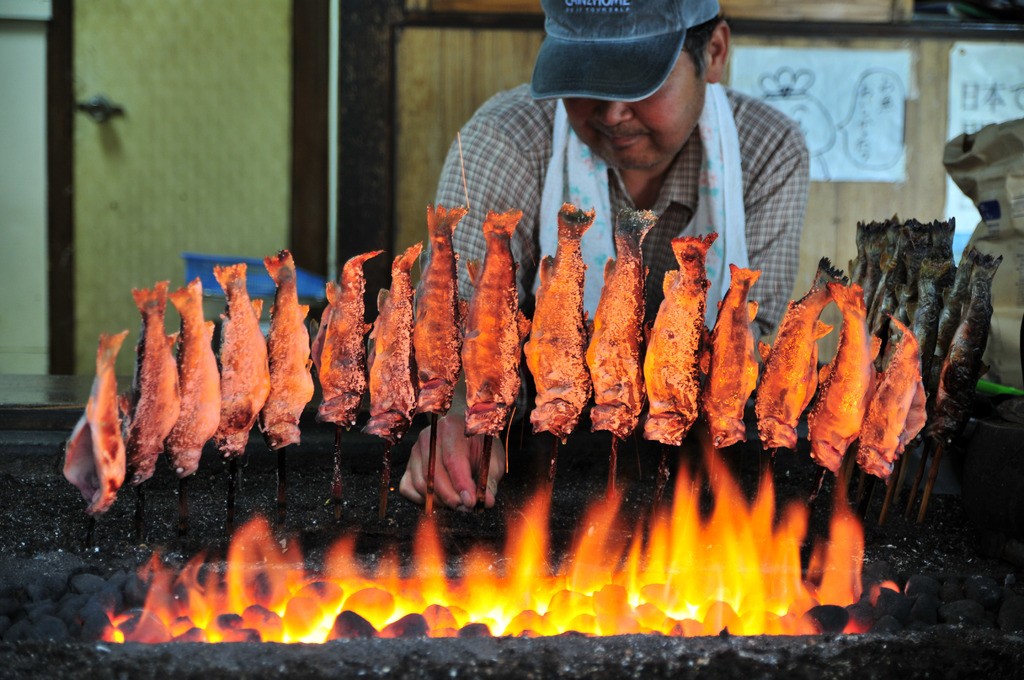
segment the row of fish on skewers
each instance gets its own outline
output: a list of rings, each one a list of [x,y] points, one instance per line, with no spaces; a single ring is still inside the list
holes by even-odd
[[[304,323],[308,309],[298,304],[291,256],[285,250],[265,262],[278,287],[266,342],[259,330],[260,302],[248,300],[243,265],[216,270],[228,300],[219,357],[212,357],[212,322],[203,322],[198,281],[169,296],[183,317],[176,363],[162,325],[166,283],[134,293],[144,320],[133,387],[114,406],[113,358],[127,333],[101,337],[93,394],[67,448],[65,475],[82,490],[92,515],[107,510],[122,480],[119,446],[126,448],[129,482],[136,484],[151,476],[157,455],[164,450],[180,477],[194,472],[202,446],[211,436],[226,458],[242,453],[256,417],[272,450],[298,441],[298,415],[312,397],[311,358],[324,393],[318,419],[348,427],[354,424],[368,388],[371,416],[364,430],[393,443],[403,436],[416,412],[444,415],[451,406],[456,382],[465,373],[467,434],[499,435],[518,396],[520,356],[524,354],[538,391],[531,419],[535,429],[565,440],[593,396],[592,429],[610,431],[617,442],[633,433],[645,408],[644,437],[677,446],[701,413],[706,417],[717,448],[745,439],[742,410],[755,389],[759,433],[766,448],[795,447],[797,423],[816,393],[818,398],[808,414],[812,457],[834,471],[852,441],[859,438],[858,457],[864,470],[886,478],[897,455],[925,424],[917,334],[895,316],[891,327],[903,331],[900,343],[891,343],[884,373],[873,369],[881,341],[871,339],[862,284],[850,284],[823,259],[809,294],[791,303],[772,346],[758,346],[764,366],[760,372],[750,327],[757,305],[746,299],[760,272],[732,267],[732,280],[712,332],[703,324],[708,284],[703,260],[716,235],[677,238],[672,245],[680,269],[665,275],[663,302],[651,327],[644,327],[642,241],[658,218],[647,211],[623,211],[614,232],[618,257],[607,263],[603,293],[591,324],[583,311],[580,241],[594,217],[566,203],[559,214],[558,251],[540,263],[540,285],[532,324],[519,310],[510,238],[522,213],[488,214],[483,229],[488,248],[483,262],[468,265],[476,291],[468,304],[458,299],[452,233],[466,210],[428,207],[430,257],[415,290],[409,274],[423,247],[418,243],[393,260],[391,287],[378,298],[378,317],[372,329],[364,323],[362,264],[380,251],[358,255],[345,264],[340,283],[327,283],[328,305],[311,348]],[[832,330],[818,318],[833,299],[844,315],[837,357],[818,374],[816,341]],[[366,331],[372,340],[366,356]]]

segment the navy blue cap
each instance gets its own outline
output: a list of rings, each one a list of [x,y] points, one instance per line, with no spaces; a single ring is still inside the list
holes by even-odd
[[[531,81],[531,92],[534,98],[579,97],[626,101],[640,100],[654,93],[668,77],[682,49],[687,29],[715,18],[719,12],[718,0],[541,0],[546,16],[545,25],[546,35],[537,57]]]

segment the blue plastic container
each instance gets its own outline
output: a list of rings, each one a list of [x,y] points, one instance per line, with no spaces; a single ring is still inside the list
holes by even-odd
[[[273,298],[277,288],[265,267],[262,258],[258,258],[188,252],[182,252],[185,265],[185,281],[190,282],[199,276],[203,289],[203,294],[209,296],[224,297],[223,290],[213,274],[214,265],[226,266],[244,262],[247,266],[246,279],[249,296],[256,298]],[[300,298],[319,300],[325,298],[325,278],[297,267],[297,291]]]

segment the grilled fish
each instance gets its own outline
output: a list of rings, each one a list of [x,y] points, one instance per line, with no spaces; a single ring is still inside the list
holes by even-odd
[[[920,346],[922,376],[928,376],[936,344],[943,303],[943,282],[948,279],[952,264],[950,260],[927,257],[922,263],[918,281],[917,305],[910,327]]]
[[[644,362],[644,375],[649,403],[649,413],[644,425],[644,438],[678,446],[698,417],[700,401],[700,354],[708,342],[705,321],[707,291],[710,284],[706,276],[705,256],[718,234],[712,233],[702,237],[680,237],[672,240],[672,248],[680,269],[667,272],[663,284],[664,296],[653,325]]]
[[[366,434],[375,435],[393,443],[402,438],[408,429],[417,404],[416,371],[412,351],[414,291],[411,282],[410,270],[421,252],[422,243],[416,243],[393,261],[390,290],[382,290],[378,300],[378,315],[370,335],[373,345],[368,361],[369,373],[370,418],[362,431]]]
[[[907,443],[915,437],[925,425],[926,419],[924,386],[921,378],[920,345],[913,332],[894,317],[890,322],[903,336],[898,344],[884,373],[879,380],[862,422],[857,453],[857,463],[866,472],[887,481],[892,472],[894,464],[903,451]]]
[[[748,301],[750,289],[760,277],[761,271],[740,268],[730,263],[730,286],[720,305],[716,323],[711,335],[709,370],[702,396],[702,406],[707,417],[713,445],[718,449],[746,440],[743,418],[745,405],[757,383],[759,366],[750,324],[756,316],[758,304]]]
[[[951,286],[945,290],[936,333],[936,341],[928,371],[925,375],[926,389],[929,395],[934,395],[938,387],[942,367],[961,319],[964,307],[970,297],[971,276],[979,254],[972,246],[962,254],[960,263]]]
[[[225,458],[234,458],[244,453],[251,429],[266,401],[270,388],[270,379],[267,346],[259,322],[263,301],[250,299],[247,289],[246,264],[240,263],[225,267],[215,266],[214,273],[226,295],[227,311],[221,315],[222,323],[219,362],[221,374],[221,404],[219,425],[214,437],[215,443]]]
[[[843,317],[838,350],[831,363],[822,368],[818,395],[808,415],[809,436],[811,445],[811,457],[819,464],[836,473],[848,448],[858,436],[865,412],[873,392],[876,374],[872,362],[879,346],[877,338],[873,340],[866,325],[866,310],[861,289],[856,283],[847,286],[831,281],[827,286]]]
[[[220,377],[212,344],[214,322],[204,320],[201,281],[197,277],[185,287],[179,289],[168,296],[181,318],[177,358],[180,399],[179,416],[165,443],[165,452],[175,473],[182,478],[193,474],[198,467],[203,447],[212,437],[218,428],[220,416]]]
[[[834,269],[827,258],[821,258],[813,283],[807,294],[799,300],[791,301],[781,322],[774,344],[770,347],[763,342],[759,346],[764,365],[755,400],[755,410],[760,438],[766,449],[781,447],[795,449],[797,442],[796,428],[801,417],[813,397],[818,384],[818,340],[832,331],[832,326],[820,321],[820,314],[833,301],[826,285],[830,282],[847,282],[841,271]]]
[[[580,249],[580,240],[594,221],[595,211],[585,212],[566,202],[558,213],[558,243],[555,257],[546,256],[540,263],[540,281],[531,328],[531,335],[524,347],[525,358],[537,388],[536,405],[530,416],[535,432],[547,431],[564,441],[573,430],[592,393],[592,385],[586,361],[587,342],[586,315],[583,304],[583,287],[586,269]]]
[[[454,229],[468,211],[461,207],[448,210],[441,206],[428,206],[427,216],[430,251],[429,263],[424,269],[416,289],[416,314],[413,332],[413,343],[418,374],[419,390],[417,408],[419,412],[443,415],[450,409],[461,369],[462,322],[458,289],[457,266],[458,256],[454,251],[452,240]]]
[[[172,349],[175,337],[166,335],[164,325],[168,285],[167,281],[157,282],[152,289],[133,289],[132,293],[142,318],[142,326],[136,350],[137,356],[132,386],[128,393],[122,396],[122,410],[125,414],[123,425],[126,450],[127,477],[131,485],[137,485],[153,476],[158,455],[164,450],[164,442],[178,418],[180,407],[177,366]]]
[[[950,445],[961,432],[969,419],[978,381],[984,369],[982,359],[987,343],[993,310],[991,292],[993,278],[1003,256],[995,257],[974,251],[974,265],[970,282],[970,296],[942,367],[938,387],[934,397],[934,405],[931,409],[927,434],[945,447]]]
[[[616,258],[607,260],[604,272],[604,284],[593,321],[593,332],[587,349],[586,358],[593,386],[594,404],[590,412],[592,431],[610,431],[617,439],[625,439],[636,429],[640,414],[646,402],[646,391],[643,373],[643,350],[644,288],[647,271],[644,265],[641,247],[645,237],[658,220],[653,212],[625,209],[619,213],[615,230]]]
[[[312,356],[317,368],[323,399],[318,410],[317,419],[322,422],[330,422],[351,427],[356,422],[362,398],[367,391],[366,336],[371,326],[364,321],[365,307],[363,298],[365,290],[363,262],[383,252],[379,250],[356,255],[344,264],[340,285],[330,280],[326,286],[327,306],[322,315],[317,337],[313,344]]]
[[[129,330],[113,335],[101,334],[97,353],[96,373],[84,413],[74,427],[66,445],[63,472],[66,479],[79,489],[87,503],[86,513],[96,516],[105,513],[114,501],[126,474],[125,444],[122,436],[116,382],[115,359]]]
[[[298,424],[302,412],[313,396],[314,387],[310,369],[310,338],[304,321],[310,307],[299,304],[297,292],[297,273],[291,253],[282,249],[276,255],[265,257],[264,264],[276,286],[275,299],[271,311],[271,322],[267,343],[270,377],[270,389],[267,400],[260,412],[260,426],[268,447],[275,450],[300,441],[301,436]]]
[[[521,345],[529,331],[529,323],[519,309],[516,279],[517,266],[510,248],[511,237],[523,213],[518,209],[501,214],[488,211],[483,227],[486,244],[485,257],[481,267],[475,262],[469,263],[470,276],[475,288],[470,301],[466,319],[462,356],[467,392],[466,435],[499,435],[504,426],[518,395],[520,384],[519,374]]]

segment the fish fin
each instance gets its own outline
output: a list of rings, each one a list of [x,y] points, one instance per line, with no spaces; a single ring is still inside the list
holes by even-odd
[[[300,305],[299,308],[301,315],[301,319],[305,319],[308,315],[310,307],[309,305]]]
[[[758,303],[755,301],[750,301],[747,308],[748,314],[748,321],[753,322],[756,317],[758,309]]]
[[[531,320],[526,317],[521,310],[517,310],[517,322],[520,344],[529,336],[532,324]]]
[[[541,261],[539,268],[540,282],[540,286],[544,287],[551,277],[553,273],[555,262],[554,258],[550,256],[545,256]]]
[[[614,273],[616,260],[613,258],[608,258],[605,264],[604,269],[604,281],[606,284],[610,280]]]
[[[869,354],[871,361],[874,361],[878,356],[882,343],[881,337],[877,336],[872,336],[871,341],[871,346]]]
[[[762,361],[766,363],[769,359],[771,352],[771,347],[769,344],[759,340],[758,345],[758,352],[761,357]]]
[[[467,262],[467,269],[471,283],[475,286],[478,286],[480,276],[482,271],[482,263],[478,258]]]
[[[255,316],[257,320],[261,318],[262,311],[263,307],[263,299],[255,299],[250,302],[252,302],[252,306]]]
[[[823,384],[827,382],[832,368],[832,364],[828,363],[821,367],[818,373],[818,383]]]
[[[581,238],[593,223],[596,214],[594,209],[586,212],[569,203],[564,203],[559,211],[557,216],[559,240],[567,238],[577,240]]]
[[[831,333],[834,327],[819,320],[816,322],[812,338],[815,341],[821,339]]]
[[[166,336],[166,338],[168,345],[172,350],[178,339],[181,332],[178,331]]]
[[[377,298],[377,309],[379,313],[384,310],[387,300],[389,296],[389,289],[380,289]]]
[[[507,236],[511,236],[520,220],[522,216],[522,210],[513,209],[501,214],[488,210],[483,227],[483,232],[499,233]]]

